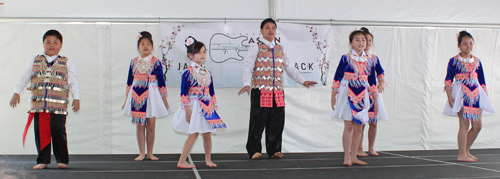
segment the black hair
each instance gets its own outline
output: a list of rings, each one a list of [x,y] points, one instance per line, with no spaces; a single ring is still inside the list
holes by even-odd
[[[48,30],[43,36],[43,38],[42,42],[44,42],[47,37],[50,36],[54,36],[61,41],[61,43],[63,42],[63,38],[60,32],[54,29],[50,29],[52,30]]]
[[[275,21],[271,18],[268,18],[266,19],[261,22],[260,29],[263,29],[266,23],[270,22],[273,23],[277,28],[277,25]]]
[[[361,29],[360,30],[364,32],[366,35],[370,35],[372,38],[373,40],[373,36],[369,31],[369,29],[365,27],[361,27]]]
[[[186,43],[188,40],[189,39],[193,39],[193,42],[190,44],[189,45],[185,43],[186,49],[187,47],[187,54],[194,54],[192,55],[199,53],[200,53],[201,49],[205,46],[202,42],[197,41],[194,37],[190,36],[188,36],[185,41]],[[188,56],[189,58],[189,55]]]
[[[138,48],[142,39],[146,39],[149,40],[149,41],[153,47],[153,43],[152,36],[149,32],[145,31],[141,31],[143,32],[140,32],[140,36],[141,35],[139,39],[138,40],[137,44]]]
[[[365,38],[367,38],[365,32],[364,32],[361,30],[356,30],[352,32],[349,37],[349,41],[351,44],[353,40],[356,35],[361,34],[365,36]]]
[[[472,38],[473,41],[474,39],[471,34],[466,31],[461,31],[459,32],[458,41],[458,45],[460,45],[464,37],[468,37]]]

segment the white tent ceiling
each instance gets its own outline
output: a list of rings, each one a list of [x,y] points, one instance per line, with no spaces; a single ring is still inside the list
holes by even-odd
[[[0,11],[1,21],[38,21],[49,19],[53,21],[69,21],[73,20],[90,21],[112,21],[117,19],[129,19],[129,21],[154,21],[158,19],[166,20],[170,19],[183,20],[220,20],[224,19],[233,20],[252,20],[273,17],[280,20],[305,20],[309,21],[314,20],[340,22],[378,22],[456,24],[500,25],[500,13],[497,9],[500,5],[500,1],[492,0],[391,0],[359,0],[355,1],[333,0],[255,0],[249,1],[215,0],[206,1],[202,0],[177,1],[171,0],[150,0],[146,1],[124,0],[96,0],[78,1],[46,0],[42,1],[34,0],[25,0],[19,1],[5,0],[2,11]]]

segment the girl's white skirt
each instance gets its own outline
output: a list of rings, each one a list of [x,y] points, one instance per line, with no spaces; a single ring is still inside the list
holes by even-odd
[[[353,116],[349,102],[348,95],[348,81],[344,79],[341,82],[337,96],[336,100],[335,110],[332,112],[331,117],[339,119],[342,119],[346,121],[352,121]],[[369,99],[369,93],[365,93],[366,95],[365,94],[364,104],[365,108],[359,112],[358,112],[356,117],[362,120],[364,124],[368,123],[369,119],[368,112],[370,106]]]
[[[463,99],[462,83],[454,83],[452,87],[452,97],[453,97],[455,101],[454,100],[453,108],[449,105],[448,101],[446,101],[445,106],[443,113],[444,115],[456,117],[458,112],[463,109],[464,104]],[[482,110],[482,114],[485,115],[495,113],[495,110],[487,95],[481,86],[478,86],[479,90],[479,105]]]
[[[381,93],[378,93],[377,104],[378,104],[378,108],[377,119],[378,121],[383,120],[388,120],[388,118],[385,108],[383,100],[382,95]]]
[[[191,97],[190,100],[190,108],[192,112],[191,117],[190,123],[187,122],[185,108],[184,110],[182,106],[181,105],[175,114],[172,120],[172,125],[174,130],[179,132],[188,133],[186,134],[201,133],[205,133],[209,132],[212,133],[216,133],[216,129],[213,129],[203,115],[201,106],[199,100],[195,97]]]
[[[167,116],[170,114],[173,114],[173,110],[171,110],[172,108],[167,109],[164,103],[161,95],[157,86],[155,85],[151,85],[151,83],[148,87],[148,95],[146,113],[146,118],[152,118],[154,117],[159,118]],[[132,93],[133,95],[132,88],[127,97],[127,98],[125,106],[123,110],[123,114],[127,116],[131,116],[131,109]],[[170,102],[169,105],[171,105]]]

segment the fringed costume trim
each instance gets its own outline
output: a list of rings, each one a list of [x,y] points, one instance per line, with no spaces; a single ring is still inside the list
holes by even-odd
[[[362,108],[363,110],[364,104],[363,102],[365,97],[366,89],[365,89],[358,94],[356,95],[349,87],[348,96],[349,98],[352,102],[356,109],[361,110]]]
[[[479,108],[474,107],[464,106],[463,116],[464,120],[474,121],[474,122],[478,121],[479,117],[481,114],[482,110]]]
[[[146,105],[147,100],[148,96],[148,90],[146,90],[140,95],[138,95],[134,90],[132,94],[132,98],[131,105],[132,103],[132,108],[136,110],[140,110],[144,105]]]

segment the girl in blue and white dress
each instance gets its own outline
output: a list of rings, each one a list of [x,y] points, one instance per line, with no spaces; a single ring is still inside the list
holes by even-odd
[[[354,164],[361,165],[368,165],[357,158],[357,152],[360,142],[361,134],[363,127],[369,120],[368,110],[371,108],[371,104],[375,104],[373,111],[376,115],[378,111],[377,97],[378,92],[376,84],[375,67],[372,60],[365,54],[364,50],[366,47],[366,35],[363,31],[357,30],[351,33],[349,38],[352,49],[350,53],[343,55],[340,61],[335,74],[331,101],[333,112],[331,116],[334,118],[343,119],[344,121],[343,145],[344,151],[344,165],[349,166]],[[338,93],[338,98],[336,97]]]
[[[458,116],[460,126],[457,139],[458,141],[459,154],[457,160],[467,162],[476,162],[478,159],[470,153],[470,148],[477,136],[482,126],[481,118],[483,114],[487,114],[494,113],[495,111],[487,95],[487,89],[482,65],[480,59],[472,55],[474,40],[471,34],[465,31],[460,31],[458,39],[458,48],[461,50],[459,54],[451,58],[448,64],[447,73],[445,80],[445,90],[447,94],[448,100],[444,110],[443,114],[454,117]],[[469,123],[473,125],[469,131]]]
[[[188,57],[192,60],[191,66],[186,69],[182,75],[181,88],[181,105],[172,120],[172,124],[175,131],[186,133],[189,135],[185,143],[177,165],[178,168],[195,168],[195,164],[191,164],[186,161],[188,155],[196,139],[201,132],[204,141],[205,157],[206,165],[210,167],[216,167],[218,166],[211,161],[211,152],[212,146],[211,133],[215,133],[217,128],[226,128],[225,124],[220,118],[215,110],[217,107],[217,103],[214,90],[212,78],[210,72],[203,65],[206,58],[206,49],[203,43],[198,41],[190,36],[186,40],[186,44]]]
[[[366,27],[362,27],[361,30],[366,33],[367,39],[367,46],[364,51],[369,57],[372,62],[370,64],[375,66],[375,71],[377,79],[378,99],[377,98],[378,108],[378,113],[375,115],[373,102],[371,105],[371,107],[368,112],[369,117],[369,121],[368,123],[369,127],[368,134],[368,142],[369,150],[370,154],[374,156],[380,155],[375,151],[374,146],[377,130],[377,124],[379,120],[386,120],[388,119],[383,102],[381,93],[384,91],[385,85],[385,78],[384,69],[383,69],[379,59],[376,55],[372,54],[370,50],[373,44],[373,36]],[[363,125],[363,130],[361,135],[360,144],[358,150],[358,156],[368,156],[368,154],[364,152],[362,144],[363,140],[364,127]]]
[[[122,107],[124,115],[131,116],[133,124],[136,124],[137,138],[140,154],[140,155],[133,160],[137,161],[141,161],[146,158],[153,160],[158,160],[158,158],[153,155],[153,151],[155,136],[155,128],[156,118],[165,117],[173,112],[169,111],[169,106],[167,100],[167,89],[163,75],[163,71],[161,61],[155,57],[151,55],[153,48],[153,43],[151,34],[144,30],[140,35],[138,42],[138,50],[140,51],[140,55],[132,60],[130,64],[127,83],[126,94],[127,97],[125,102]],[[145,152],[145,143],[147,143],[147,156]]]

